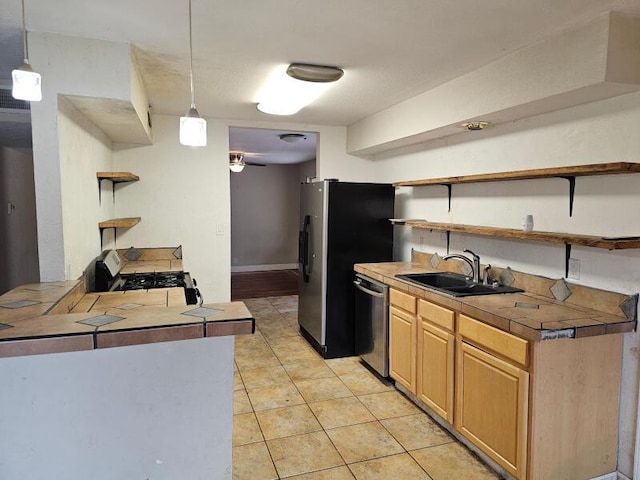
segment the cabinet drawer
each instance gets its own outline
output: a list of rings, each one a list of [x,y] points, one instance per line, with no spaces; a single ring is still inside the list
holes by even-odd
[[[459,332],[461,336],[481,347],[485,347],[494,352],[523,366],[528,366],[528,341],[525,340],[473,319],[464,315],[459,315]]]
[[[390,289],[390,302],[391,304],[408,312],[414,314],[416,313],[416,307],[417,299],[411,295],[404,293],[394,289]]]
[[[418,314],[433,323],[449,331],[454,332],[454,321],[455,315],[453,311],[421,299],[418,304]]]

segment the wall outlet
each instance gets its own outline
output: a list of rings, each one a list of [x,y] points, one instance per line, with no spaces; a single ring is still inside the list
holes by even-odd
[[[224,224],[216,224],[216,235],[221,236],[225,234]]]
[[[568,267],[569,265],[568,274],[568,278],[571,279],[579,280],[580,278],[580,260],[575,258],[571,258],[570,257]]]

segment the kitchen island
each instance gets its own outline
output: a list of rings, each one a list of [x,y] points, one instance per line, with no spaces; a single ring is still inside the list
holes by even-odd
[[[585,480],[615,472],[617,463],[619,390],[621,381],[622,335],[636,328],[637,295],[622,295],[503,269],[491,269],[493,277],[511,278],[511,286],[522,288],[525,292],[471,297],[454,297],[395,278],[400,274],[445,271],[461,272],[461,264],[454,260],[444,261],[439,256],[414,252],[412,262],[357,264],[355,271],[390,286],[389,333],[390,374],[398,388],[441,424],[504,475],[521,480]]]
[[[234,335],[254,332],[254,319],[241,301],[187,306],[183,299],[166,290],[94,293],[84,294],[82,281],[24,285],[0,296],[0,430],[0,476],[3,480],[64,478],[70,480],[127,478],[152,479],[190,479],[231,478],[231,451]]]

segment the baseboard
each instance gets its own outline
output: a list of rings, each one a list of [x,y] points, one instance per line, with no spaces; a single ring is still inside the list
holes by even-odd
[[[622,474],[618,472],[611,472],[611,473],[601,476],[590,479],[591,480],[630,480],[629,478]]]
[[[244,272],[261,271],[292,270],[298,269],[298,263],[291,263],[289,264],[279,264],[257,265],[235,266],[231,266],[231,272],[234,273]]]

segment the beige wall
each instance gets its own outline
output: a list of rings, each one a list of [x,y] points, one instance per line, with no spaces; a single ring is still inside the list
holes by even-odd
[[[232,267],[253,266],[278,268],[278,265],[283,266],[297,263],[297,237],[299,218],[299,165],[269,165],[265,167],[247,167],[240,173],[231,175],[231,245]]]
[[[100,196],[95,172],[113,170],[111,141],[66,100],[60,96],[58,110],[58,133],[62,194],[62,211],[65,264],[65,278],[70,279],[79,278],[91,260],[101,252],[101,246],[98,222],[114,217],[114,198],[112,194],[112,185],[110,181],[102,182],[102,191]],[[113,248],[113,230],[105,230],[103,248]]]
[[[384,182],[467,174],[619,161],[640,162],[640,137],[637,126],[640,122],[640,94],[632,94],[609,100],[596,102],[499,126],[480,132],[468,132],[447,139],[376,156],[377,180]],[[568,181],[557,179],[453,185],[452,208],[448,213],[446,187],[437,186],[397,189],[396,217],[427,219],[431,221],[521,228],[521,217],[533,213],[535,230],[619,236],[640,234],[640,174],[577,178],[573,217],[568,216]],[[484,262],[555,278],[564,277],[564,246],[455,234],[451,235],[451,252],[459,252],[466,247],[479,254]],[[611,251],[573,246],[572,257],[581,260],[580,279],[573,282],[629,294],[640,293],[640,252],[636,250]],[[625,336],[622,395],[621,401],[619,470],[630,477],[632,471],[638,385],[638,359],[636,353],[640,347],[640,335],[628,332]],[[447,253],[444,233],[396,227],[396,259],[408,259],[412,247],[430,252]]]
[[[33,176],[33,159],[31,154],[8,148],[0,148],[0,290],[0,294],[22,284],[39,281],[35,195]],[[14,206],[9,214],[8,203]]]
[[[208,118],[208,146],[199,148],[186,147],[179,144],[179,117],[154,115],[152,120],[154,131],[154,144],[114,152],[114,168],[118,171],[129,171],[140,176],[140,181],[120,186],[116,193],[115,216],[120,217],[142,217],[141,222],[133,228],[119,232],[116,241],[118,248],[135,247],[150,247],[184,245],[184,266],[198,281],[198,285],[206,301],[227,301],[230,297],[230,206],[228,152],[228,130],[227,123]]]
[[[38,68],[43,77],[43,100],[31,103],[32,129],[38,229],[38,245],[40,264],[40,276],[43,281],[53,281],[64,280],[71,271],[78,271],[65,257],[69,250],[65,246],[65,236],[70,230],[63,225],[69,209],[64,204],[63,195],[69,197],[85,191],[84,179],[77,184],[63,177],[63,164],[67,159],[60,153],[65,146],[59,144],[58,121],[58,96],[67,94],[103,98],[126,98],[130,93],[129,87],[131,63],[129,44],[122,42],[112,42],[37,32],[29,32],[30,59]],[[79,209],[85,208],[85,204],[93,206],[97,199],[79,196],[75,200]],[[95,232],[97,218],[91,221],[92,225],[82,225],[84,230]],[[92,189],[97,198],[97,181],[93,180]],[[99,251],[99,243],[97,247],[96,256]]]

